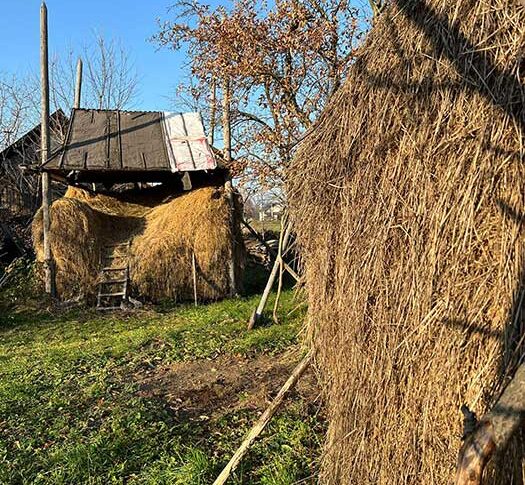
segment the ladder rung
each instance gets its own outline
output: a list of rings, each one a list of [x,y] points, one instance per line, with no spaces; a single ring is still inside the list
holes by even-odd
[[[122,284],[127,282],[127,279],[122,279],[120,280],[108,280],[99,282],[99,284]]]
[[[127,255],[107,255],[102,257],[105,259],[122,259],[127,257]]]
[[[119,306],[115,306],[107,307],[97,306],[97,310],[105,311],[108,310],[119,310],[122,308]]]
[[[104,267],[102,270],[103,271],[124,271],[128,269],[127,267],[117,268],[108,267]]]
[[[120,297],[125,296],[125,292],[118,292],[116,293],[99,293],[99,295],[97,295],[101,298],[106,297]]]

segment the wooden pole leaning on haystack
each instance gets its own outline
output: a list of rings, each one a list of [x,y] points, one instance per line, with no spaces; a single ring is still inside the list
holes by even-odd
[[[250,446],[263,430],[281,405],[287,393],[294,387],[311,363],[312,359],[312,354],[308,353],[295,368],[290,376],[268,408],[266,409],[257,422],[252,428],[224,469],[213,483],[213,485],[223,485],[227,480],[231,474],[236,468],[248,450]]]
[[[280,260],[285,251],[286,250],[291,233],[291,223],[283,224],[284,228],[285,226],[284,236],[280,237],[278,255],[274,262],[270,275],[258,306],[251,316],[247,326],[248,330],[254,329],[253,328],[261,318],[267,303],[268,298],[278,273],[281,266]]]
[[[48,39],[47,16],[47,8],[44,1],[41,6],[40,15],[40,56],[41,78],[41,164],[46,164],[50,149],[49,128],[49,82],[48,59]],[[45,292],[54,297],[56,292],[54,267],[51,249],[50,235],[51,221],[50,216],[51,194],[50,178],[48,172],[42,171],[41,176],[42,196],[43,232],[44,266]]]
[[[76,81],[75,87],[74,106],[75,109],[79,109],[81,104],[81,96],[82,82],[82,78],[83,64],[81,58],[79,58],[77,62]]]
[[[521,363],[514,376],[493,408],[478,422],[473,414],[466,407],[462,408],[466,418],[474,421],[472,432],[467,435],[464,443],[459,452],[456,479],[456,485],[481,485],[485,467],[496,452],[505,450],[511,439],[518,430],[523,427],[525,420],[525,363]]]
[[[228,199],[230,212],[230,222],[232,238],[231,243],[231,256],[228,262],[228,272],[230,284],[230,289],[229,294],[231,298],[237,294],[237,285],[235,271],[235,243],[234,239],[235,231],[235,224],[234,220],[235,214],[235,207],[233,185],[229,174],[224,185],[226,195]],[[223,104],[222,119],[224,147],[224,157],[227,163],[231,162],[232,157],[231,134],[231,112],[230,108],[231,102],[231,93],[230,80],[226,78],[223,84]]]

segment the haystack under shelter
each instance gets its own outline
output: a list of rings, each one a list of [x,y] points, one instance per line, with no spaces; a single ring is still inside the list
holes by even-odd
[[[234,195],[224,188],[229,172],[218,161],[207,141],[199,113],[176,113],[73,109],[65,142],[40,169],[49,172],[53,180],[68,184],[66,195],[51,205],[51,246],[56,272],[57,291],[62,299],[82,295],[97,297],[98,307],[113,307],[131,294],[145,300],[175,299],[179,301],[196,298],[201,301],[218,299],[236,292],[241,278],[244,250],[239,225],[240,204]],[[38,260],[43,260],[43,242],[42,215],[39,211],[33,223],[34,242]]]
[[[288,197],[298,241],[304,258],[309,299],[309,324],[311,340],[323,382],[329,422],[321,475],[322,484],[452,484],[463,430],[460,406],[465,403],[480,416],[493,404],[525,355],[525,325],[523,309],[525,262],[525,166],[524,161],[525,97],[523,51],[525,36],[525,7],[518,0],[395,0],[379,15],[345,83],[302,143],[288,173]],[[523,483],[523,443],[519,435],[487,472],[486,483]]]

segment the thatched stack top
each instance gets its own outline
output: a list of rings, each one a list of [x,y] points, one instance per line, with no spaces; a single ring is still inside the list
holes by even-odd
[[[379,17],[347,81],[301,146],[288,176],[289,197],[299,242],[304,250],[310,303],[310,325],[312,340],[324,380],[330,423],[322,476],[326,483],[451,483],[462,430],[459,407],[465,402],[480,413],[491,403],[523,354],[523,325],[521,309],[525,255],[523,224],[525,209],[525,172],[523,142],[525,96],[523,50],[525,38],[525,8],[516,0],[398,0]],[[494,473],[494,482],[510,483],[514,449],[509,451],[507,465]]]

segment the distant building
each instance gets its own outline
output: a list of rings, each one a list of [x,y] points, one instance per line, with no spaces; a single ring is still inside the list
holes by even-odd
[[[259,221],[263,221],[280,220],[282,216],[284,209],[283,204],[279,202],[274,202],[266,207],[264,210],[259,210]]]
[[[0,212],[8,213],[12,215],[32,215],[40,205],[41,198],[40,193],[39,176],[24,172],[23,167],[40,164],[40,123],[12,144],[0,152]],[[63,135],[67,122],[67,118],[62,111],[58,110],[50,116],[51,152],[59,149],[63,141]]]

